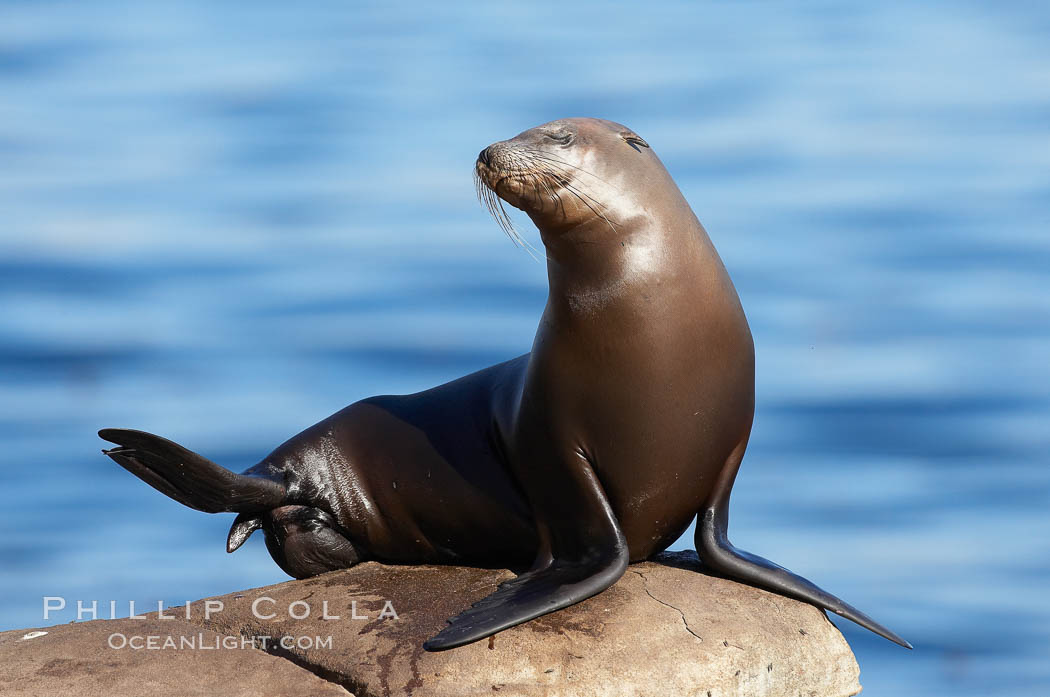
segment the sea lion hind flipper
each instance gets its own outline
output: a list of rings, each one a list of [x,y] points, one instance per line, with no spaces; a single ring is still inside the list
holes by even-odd
[[[549,566],[540,570],[527,572],[505,582],[493,593],[474,604],[471,608],[448,620],[449,625],[422,646],[429,651],[440,651],[465,645],[527,621],[574,604],[599,593],[615,583],[623,575],[628,563],[626,546],[621,552],[600,562],[567,562],[556,560]]]
[[[766,559],[736,548],[729,542],[726,531],[728,520],[727,516],[720,516],[716,510],[709,509],[700,513],[695,538],[697,554],[704,565],[735,579],[790,597],[812,604],[841,616],[905,648],[912,649],[912,645],[894,632],[846,602],[822,589],[810,581]]]
[[[126,429],[104,429],[98,432],[100,437],[119,446],[102,452],[117,463],[162,493],[187,506],[207,513],[226,512],[258,512],[279,506],[285,499],[285,488],[282,484],[265,478],[235,473],[171,441],[149,433]]]

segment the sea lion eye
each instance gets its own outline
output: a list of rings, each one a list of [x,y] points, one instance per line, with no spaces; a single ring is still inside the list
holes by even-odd
[[[573,139],[573,134],[568,132],[561,133],[549,133],[544,135],[548,138],[563,145],[567,145],[571,143]]]

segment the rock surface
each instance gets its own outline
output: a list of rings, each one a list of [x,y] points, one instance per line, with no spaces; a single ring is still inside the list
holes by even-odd
[[[693,553],[680,553],[633,565],[615,586],[583,603],[515,627],[485,641],[437,654],[422,651],[422,642],[445,626],[444,620],[487,594],[511,574],[506,571],[434,566],[395,567],[369,562],[348,570],[200,601],[168,612],[178,619],[99,621],[48,629],[54,636],[20,641],[26,630],[0,634],[0,693],[31,694],[90,694],[81,686],[109,680],[105,694],[344,695],[349,691],[361,697],[411,694],[416,697],[475,695],[552,696],[589,695],[846,697],[860,692],[858,665],[847,643],[820,609],[701,572]],[[270,637],[268,650],[182,651],[117,651],[107,648],[106,637],[127,623],[136,634],[207,631],[209,637]],[[202,685],[212,692],[193,692]]]
[[[257,649],[200,648],[217,646],[223,640],[216,633],[179,620],[95,620],[40,629],[0,632],[0,693],[6,697],[60,695],[123,697],[127,696],[184,697],[223,695],[227,697],[345,697],[349,694],[343,687],[325,680],[290,662]],[[183,648],[133,649],[126,645],[117,649],[125,638],[157,636],[155,643],[159,648],[169,636],[176,647],[184,638]]]

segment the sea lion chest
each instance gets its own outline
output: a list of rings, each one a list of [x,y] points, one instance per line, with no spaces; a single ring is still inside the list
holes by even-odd
[[[556,432],[567,441],[564,447],[588,459],[602,484],[628,542],[633,560],[643,558],[668,545],[682,533],[711,492],[716,476],[736,446],[748,437],[753,410],[753,348],[750,333],[735,293],[719,262],[716,269],[697,262],[685,271],[600,296],[560,298],[552,294],[539,327],[524,388],[541,396],[546,419],[563,429]]]

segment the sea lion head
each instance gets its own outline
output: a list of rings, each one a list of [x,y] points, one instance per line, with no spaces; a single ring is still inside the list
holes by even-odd
[[[593,222],[612,230],[645,209],[649,181],[661,186],[671,179],[644,139],[625,126],[606,120],[590,118],[568,118],[554,121],[529,129],[508,140],[496,142],[480,152],[475,167],[479,196],[508,233],[515,234],[500,204],[500,199],[527,213],[545,237]]]
[[[285,505],[260,513],[242,513],[237,516],[228,534],[227,551],[231,553],[240,547],[254,531],[264,530],[266,546],[275,562],[287,573],[295,578],[304,578],[334,570],[349,568],[362,560],[361,549],[354,545],[349,534],[326,512],[317,508],[299,505]]]

